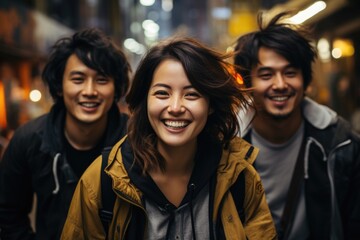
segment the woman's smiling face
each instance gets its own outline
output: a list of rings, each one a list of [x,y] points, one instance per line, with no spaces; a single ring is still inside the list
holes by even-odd
[[[160,63],[154,73],[151,85],[148,93],[147,102],[147,111],[149,121],[158,138],[158,144],[165,145],[162,147],[182,147],[191,144],[196,144],[197,137],[203,129],[207,121],[208,116],[210,112],[209,100],[195,89],[191,84],[180,62],[172,59],[167,59]]]

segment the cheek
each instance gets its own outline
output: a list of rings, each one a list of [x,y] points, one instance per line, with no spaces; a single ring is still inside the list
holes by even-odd
[[[65,99],[74,98],[72,97],[76,96],[76,88],[70,87],[66,87],[64,86],[62,94],[63,98]]]
[[[258,87],[256,89],[255,87],[252,93],[252,94],[256,101],[257,98],[258,99],[262,98],[264,96],[265,90]]]
[[[161,109],[163,109],[161,102],[151,101],[153,100],[148,99],[147,104],[147,113],[150,123],[152,123],[154,118],[159,118],[159,117],[161,113]]]
[[[204,101],[204,102],[197,104],[195,104],[191,106],[189,106],[190,111],[191,111],[196,119],[198,119],[203,122],[206,123],[208,117],[211,113],[211,111],[209,103]]]
[[[115,95],[115,88],[112,84],[112,86],[105,86],[101,88],[100,87],[98,91],[104,96],[109,98],[113,98]]]
[[[254,80],[252,86],[254,90],[253,91],[254,94],[259,95],[263,93],[268,89],[271,87],[271,82],[269,81],[270,82],[262,81],[258,81]]]

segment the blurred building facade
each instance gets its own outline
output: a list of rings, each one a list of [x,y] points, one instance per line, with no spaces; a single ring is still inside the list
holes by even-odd
[[[239,36],[257,28],[256,16],[259,11],[264,11],[269,18],[281,11],[288,10],[301,11],[317,1],[313,0],[158,0],[109,0],[105,1],[95,0],[0,0],[0,129],[10,128],[14,129],[28,120],[46,112],[52,103],[40,76],[50,47],[58,38],[70,35],[75,31],[87,27],[98,27],[114,38],[125,51],[134,69],[147,49],[156,42],[169,36],[180,35],[192,36],[221,51],[228,51]],[[315,80],[309,92],[310,96],[325,104],[337,108],[333,102],[338,97],[342,103],[349,102],[350,119],[353,112],[359,109],[360,45],[360,5],[358,0],[323,0],[327,7],[304,22],[314,29],[315,44],[318,48],[320,57],[316,64],[314,74]],[[33,90],[38,90],[42,94],[40,100]],[[336,92],[339,89],[346,89],[345,94]],[[337,80],[341,76],[346,76],[348,80]]]

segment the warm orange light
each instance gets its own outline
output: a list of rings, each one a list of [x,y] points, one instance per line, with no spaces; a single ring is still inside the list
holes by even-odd
[[[1,129],[5,129],[7,126],[6,110],[5,97],[5,93],[3,85],[1,81],[0,82],[0,127]]]
[[[333,52],[334,50],[339,52],[339,57],[349,57],[353,56],[355,51],[354,49],[354,45],[352,41],[348,39],[335,39],[333,43]]]
[[[242,76],[233,68],[235,67],[230,67],[229,69],[229,73],[233,75],[238,83],[242,85],[244,84],[244,82]]]

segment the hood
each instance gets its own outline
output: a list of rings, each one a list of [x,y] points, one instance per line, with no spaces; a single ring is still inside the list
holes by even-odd
[[[136,198],[136,194],[133,194],[137,187],[149,200],[153,200],[158,206],[166,208],[170,204],[150,176],[146,175],[142,175],[142,170],[135,162],[128,138],[122,144],[120,149],[121,153],[120,157],[118,153],[113,155],[119,163],[123,162],[124,169],[121,169],[121,174],[115,169],[119,167],[115,165],[113,160],[107,168],[108,172],[112,177],[115,183],[117,189],[127,194],[132,198]],[[199,136],[201,144],[200,143],[195,158],[195,163],[193,172],[190,178],[189,185],[195,185],[192,194],[193,199],[205,185],[209,182],[211,177],[215,176],[216,171],[221,157],[222,151],[220,143],[210,141],[206,136]],[[189,191],[185,196],[182,204],[190,201]]]
[[[245,168],[249,165],[253,165],[254,161],[255,161],[259,151],[259,149],[253,146],[248,142],[241,138],[237,137],[230,142],[229,149],[224,150],[218,169],[218,174],[226,173],[230,178],[226,181],[232,182],[236,181],[238,174]]]
[[[254,108],[248,107],[246,108],[241,108],[238,113],[237,117],[240,125],[240,130],[238,135],[240,136],[244,136],[248,132],[251,127],[251,123],[254,117],[255,117],[256,111],[255,112]]]
[[[63,134],[65,114],[65,108],[63,104],[61,103],[55,103],[52,107],[49,113],[48,113],[46,121],[43,135],[43,139],[41,147],[41,151],[44,152],[49,152],[53,155],[60,152],[63,148]]]
[[[328,107],[320,104],[308,97],[305,97],[302,103],[303,115],[306,120],[314,127],[321,130],[327,128],[327,127],[336,123],[338,119],[337,113]],[[238,115],[239,123],[240,121],[241,130],[239,135],[243,137],[248,133],[251,127],[251,121],[255,115],[254,109],[250,108],[248,109],[241,109]]]
[[[128,116],[124,113],[120,113],[118,108],[116,104],[114,103],[109,111],[109,115],[107,125],[105,139],[104,147],[110,147],[117,143],[119,139],[126,135],[127,125]]]
[[[324,129],[331,125],[335,124],[337,121],[337,113],[330,109],[329,107],[319,104],[313,100],[308,97],[305,97],[302,104],[303,104],[303,113],[304,117],[310,124],[316,128],[320,129]]]
[[[74,183],[78,181],[78,177],[77,177],[68,163],[66,157],[62,157],[64,150],[65,137],[63,133],[64,127],[66,109],[63,103],[57,103],[52,108],[48,115],[43,136],[44,139],[41,146],[41,151],[45,152],[49,152],[52,158],[52,168],[55,184],[55,189],[53,190],[53,194],[58,194],[60,187],[58,172],[59,165],[66,178],[66,183]],[[124,136],[126,129],[127,116],[124,114],[120,114],[116,104],[114,103],[109,111],[108,116],[106,131],[103,144],[101,143],[103,149],[113,146],[117,142],[120,137]]]
[[[49,113],[45,124],[46,124],[43,136],[44,141],[42,143],[41,150],[44,152],[50,152],[54,156],[55,154],[63,151],[63,147],[64,137],[63,133],[65,118],[66,111],[65,106],[61,103],[55,103],[52,107]],[[126,132],[126,126],[128,118],[126,114],[121,113],[120,114],[116,104],[114,103],[109,111],[109,115],[106,129],[104,147],[112,146],[119,140],[119,136],[124,136]]]

